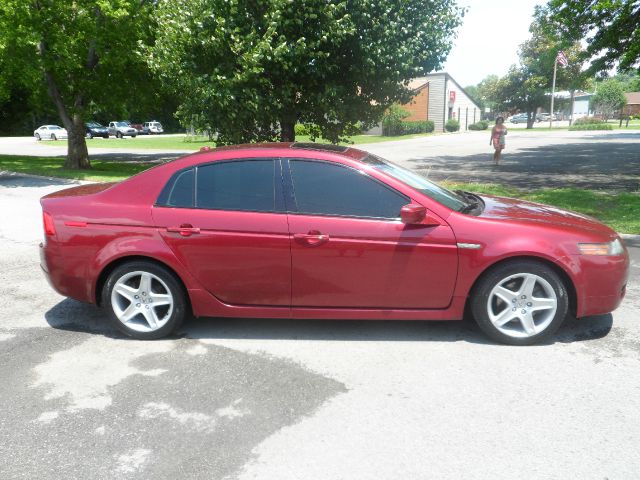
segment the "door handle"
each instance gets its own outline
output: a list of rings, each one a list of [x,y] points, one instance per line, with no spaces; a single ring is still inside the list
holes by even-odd
[[[306,234],[302,234],[298,233],[293,235],[294,240],[304,245],[309,246],[318,246],[323,244],[329,241],[329,235],[322,234],[322,233],[316,230],[311,230]]]
[[[175,233],[179,233],[182,237],[188,237],[194,234],[200,234],[200,229],[192,226],[191,224],[182,224],[178,227],[166,227],[167,232]]]

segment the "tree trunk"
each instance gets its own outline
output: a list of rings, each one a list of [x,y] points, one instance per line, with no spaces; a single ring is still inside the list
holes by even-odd
[[[52,72],[44,67],[43,71],[49,95],[53,102],[64,126],[68,133],[68,153],[64,165],[65,168],[76,169],[86,169],[90,168],[85,136],[85,129],[82,116],[79,112],[82,111],[84,100],[82,95],[77,95],[75,103],[76,111],[73,115],[73,118],[70,116]],[[46,49],[45,41],[41,41],[38,46],[40,54],[44,57]]]
[[[280,123],[281,132],[280,137],[281,142],[295,142],[295,120],[290,118],[283,118]]]
[[[68,142],[68,154],[64,164],[65,168],[78,169],[87,169],[91,168],[89,160],[85,134],[85,128],[82,116],[78,113],[74,114],[72,124],[70,130],[67,126],[69,135]]]
[[[532,129],[535,119],[535,115],[532,115],[531,112],[527,112],[527,129]]]
[[[575,90],[571,90],[570,93],[571,94],[570,103],[571,104],[570,111],[569,126],[571,126],[573,122],[574,107],[575,97]]]

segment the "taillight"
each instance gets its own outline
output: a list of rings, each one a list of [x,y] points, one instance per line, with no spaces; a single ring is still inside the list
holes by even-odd
[[[56,234],[55,227],[52,216],[48,213],[47,212],[43,212],[43,221],[45,234],[49,236],[53,236]]]

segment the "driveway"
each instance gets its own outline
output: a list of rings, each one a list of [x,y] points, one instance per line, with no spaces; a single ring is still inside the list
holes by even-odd
[[[567,322],[550,344],[521,348],[491,344],[470,322],[381,322],[199,319],[187,323],[175,338],[143,343],[124,339],[105,324],[105,315],[97,308],[60,297],[47,284],[38,267],[37,245],[42,236],[38,198],[68,184],[18,176],[0,176],[0,459],[0,479],[149,479],[359,479],[437,479],[590,478],[636,479],[640,466],[640,336],[638,329],[640,242],[632,242],[633,269],[625,302],[614,314]]]

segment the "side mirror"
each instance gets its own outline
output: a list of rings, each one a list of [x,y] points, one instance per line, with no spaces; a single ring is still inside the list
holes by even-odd
[[[427,210],[424,206],[416,204],[409,204],[402,207],[401,210],[400,215],[402,223],[409,225],[435,226],[441,223],[427,215]]]

